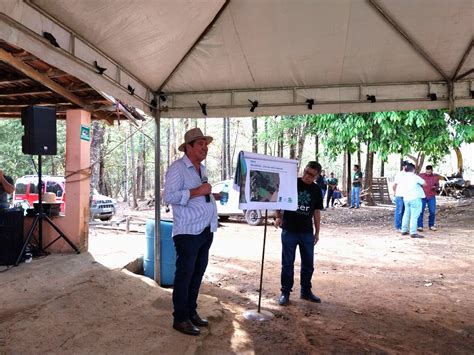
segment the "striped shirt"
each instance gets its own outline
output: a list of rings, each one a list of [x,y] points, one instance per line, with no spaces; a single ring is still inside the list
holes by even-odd
[[[210,226],[211,232],[216,232],[218,223],[217,208],[215,200],[212,194],[210,194],[211,202],[206,202],[206,196],[198,196],[190,199],[190,190],[199,187],[202,183],[201,177],[188,157],[184,154],[183,158],[177,160],[170,166],[166,174],[164,187],[163,198],[164,202],[172,205],[173,215],[173,228],[172,232],[173,236],[184,234],[196,235],[201,233],[206,227]],[[205,167],[201,163],[200,167],[201,175],[207,178],[207,173]]]

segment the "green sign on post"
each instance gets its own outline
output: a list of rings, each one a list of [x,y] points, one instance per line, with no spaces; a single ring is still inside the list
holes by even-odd
[[[80,137],[82,141],[83,140],[90,141],[90,127],[86,125],[81,125]]]

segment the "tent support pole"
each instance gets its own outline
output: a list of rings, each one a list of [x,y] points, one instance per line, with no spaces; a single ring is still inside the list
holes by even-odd
[[[161,158],[160,143],[161,143],[160,136],[160,123],[161,119],[160,100],[155,94],[154,98],[158,104],[158,107],[153,110],[153,114],[155,122],[155,231],[154,254],[154,267],[155,281],[159,286],[161,283],[161,242],[160,224],[161,216],[161,198],[160,179],[161,175],[160,162]]]

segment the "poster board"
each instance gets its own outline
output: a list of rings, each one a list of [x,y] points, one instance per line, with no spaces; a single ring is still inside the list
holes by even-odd
[[[297,171],[298,161],[243,151],[239,153],[234,184],[234,188],[240,191],[239,205],[239,209],[245,210],[256,209],[263,209],[274,210],[278,209],[296,211],[298,206],[297,181]]]

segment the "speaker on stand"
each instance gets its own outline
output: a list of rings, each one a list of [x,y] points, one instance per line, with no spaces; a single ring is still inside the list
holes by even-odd
[[[24,127],[24,135],[22,138],[22,151],[24,154],[35,155],[57,155],[57,141],[56,118],[56,112],[55,108],[39,106],[30,106],[22,109],[22,124]]]
[[[38,106],[30,106],[22,109],[22,123],[24,126],[24,135],[22,138],[22,150],[24,154],[38,155],[38,207],[35,217],[19,254],[14,265],[17,266],[21,260],[25,251],[33,236],[34,230],[38,225],[38,249],[43,252],[50,246],[62,237],[79,255],[79,250],[54,223],[44,212],[42,202],[43,185],[42,180],[42,155],[57,155],[56,111],[55,108]],[[59,236],[43,248],[43,221],[47,222],[59,235]]]

